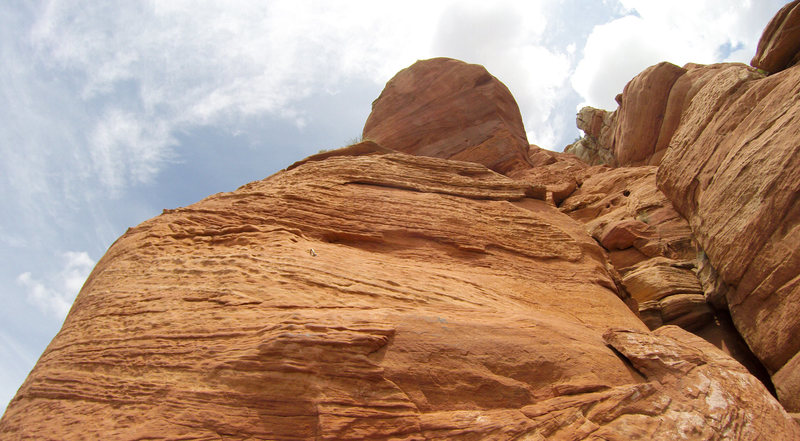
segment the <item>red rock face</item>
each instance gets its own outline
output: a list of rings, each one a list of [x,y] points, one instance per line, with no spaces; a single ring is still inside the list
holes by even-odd
[[[62,328],[11,403],[0,424],[3,439],[141,439],[447,439],[582,438],[590,435],[665,438],[681,432],[691,439],[721,438],[758,439],[768,432],[773,439],[798,439],[800,430],[761,385],[730,358],[675,328],[651,334],[619,298],[601,250],[579,224],[539,198],[543,193],[476,164],[405,155],[368,143],[315,156],[271,177],[166,213],[130,230],[111,247],[88,279]]]
[[[580,183],[587,167],[580,159],[573,155],[549,151],[531,144],[529,160],[535,167],[528,169],[514,171],[507,174],[513,178],[527,182],[537,188],[542,188],[546,193],[547,200],[554,205],[558,205],[567,197],[575,191]]]
[[[363,130],[363,137],[386,147],[412,154],[480,163],[500,173],[529,168],[527,139],[516,101],[506,87],[481,66],[446,58],[437,58],[417,62],[390,80],[381,94],[373,103],[372,110]]]
[[[636,376],[602,341],[602,330],[611,323],[624,328],[645,329],[615,295],[596,246],[567,218],[543,202],[525,197],[530,186],[500,176],[479,165],[397,154],[367,144],[315,157],[264,181],[251,183],[232,193],[216,195],[190,207],[171,211],[131,230],[111,248],[90,277],[64,327],[15,399],[1,425],[6,437],[47,435],[61,440],[85,436],[108,439],[154,436],[205,438],[221,433],[236,438],[282,439],[419,438],[426,436],[447,438],[452,431],[512,433],[534,427],[519,410],[529,404],[576,391],[636,382]],[[595,310],[579,322],[569,318],[577,309]],[[530,340],[540,333],[548,336],[539,347]],[[548,276],[553,271],[564,275],[560,281]]]
[[[772,376],[782,402],[791,410],[800,411],[800,357],[800,342],[794,336],[800,334],[800,290],[796,279],[800,269],[800,237],[797,233],[800,217],[798,203],[800,168],[798,144],[800,113],[796,98],[800,90],[800,68],[794,66],[767,78],[753,69],[740,64],[687,65],[682,69],[661,63],[646,70],[629,83],[621,96],[621,107],[611,114],[595,109],[583,109],[577,120],[587,137],[569,148],[590,162],[627,166],[643,161],[660,164],[657,183],[681,215],[689,220],[691,234],[681,233],[699,243],[699,258],[695,264],[705,300],[719,308],[729,308],[735,326]],[[589,189],[582,188],[572,194],[561,207],[586,224],[591,234],[607,248],[631,296],[640,303],[640,314],[650,326],[659,325],[665,317],[674,317],[667,309],[682,311],[696,323],[674,322],[690,330],[710,312],[695,289],[692,299],[684,295],[674,304],[653,298],[661,282],[682,292],[685,282],[696,285],[689,274],[680,275],[674,265],[652,266],[644,261],[654,255],[641,249],[653,232],[629,219],[623,223],[619,218],[603,228],[604,210],[598,209]],[[779,35],[794,14],[795,2],[783,9],[764,34],[762,42]],[[598,201],[607,200],[611,194],[602,188],[596,191]],[[623,265],[644,265],[626,276]],[[652,200],[654,206],[664,206],[663,201]],[[663,121],[653,115],[660,112],[664,115]],[[594,180],[608,179],[599,174]]]
[[[793,65],[800,59],[800,0],[794,0],[783,7],[770,22],[759,40],[756,54],[751,61],[751,65],[771,73],[776,73]]]
[[[717,73],[693,98],[659,170],[658,179],[659,185],[689,221],[698,243],[727,287],[727,301],[735,324],[755,353],[774,375],[786,366],[790,370],[773,377],[782,400],[791,409],[800,410],[795,399],[799,396],[796,363],[788,363],[800,351],[800,342],[796,337],[800,332],[800,287],[797,276],[800,271],[800,183],[800,103],[795,99],[800,90],[800,67],[791,68],[764,79],[741,66],[732,66]]]
[[[568,182],[576,183],[564,197],[552,199],[562,212],[583,223],[587,231],[605,250],[624,299],[652,330],[665,325],[677,325],[702,337],[733,357],[766,384],[771,384],[769,375],[741,337],[731,322],[724,303],[714,302],[716,277],[708,261],[695,261],[698,253],[689,224],[674,208],[671,202],[656,186],[656,166],[610,168],[605,166],[581,166],[572,155],[549,152],[550,161],[541,161],[543,152],[530,155],[535,168],[513,176],[526,181],[543,183],[548,193]],[[542,177],[555,178],[550,183],[542,181]],[[596,116],[604,111],[592,111]]]
[[[626,85],[623,93],[618,96],[619,107],[613,112],[587,107],[577,114],[577,126],[585,132],[585,137],[565,148],[565,152],[573,153],[589,164],[619,166],[658,165],[666,152],[674,134],[680,123],[683,112],[690,104],[693,97],[703,86],[721,70],[740,65],[728,63],[705,65],[690,63],[682,68],[667,62],[663,62],[648,68],[639,74]]]
[[[627,85],[618,110],[610,115],[594,108],[583,111],[577,120],[586,132],[586,139],[570,148],[592,161],[624,166],[640,161],[659,162],[658,184],[682,217],[688,218],[691,234],[685,236],[699,243],[696,270],[706,302],[730,311],[736,328],[771,374],[783,404],[793,411],[800,411],[800,372],[798,358],[800,343],[794,336],[800,332],[800,292],[796,279],[800,269],[798,225],[800,221],[798,203],[800,168],[798,144],[800,113],[795,96],[800,92],[800,67],[791,67],[768,77],[742,64],[686,65],[682,72],[661,63],[646,70]],[[687,291],[682,286],[696,285],[691,276],[673,264],[651,266],[645,259],[655,255],[642,250],[652,232],[631,220],[617,220],[602,228],[606,216],[591,197],[589,187],[576,190],[561,206],[574,217],[585,222],[592,235],[605,246],[622,277],[622,283],[639,305],[643,319],[651,326],[658,326],[667,317],[675,317],[667,310],[681,311],[694,322],[709,317],[710,308],[701,301],[700,291],[681,292],[675,303],[661,297],[660,282],[667,288]],[[658,108],[666,101],[659,130],[655,130],[657,118],[636,119],[650,113],[643,107],[631,112],[640,103]],[[609,200],[613,192],[597,189],[597,201]],[[787,23],[793,9],[786,7],[776,20]],[[674,323],[690,329],[697,325],[680,318]],[[639,149],[655,140],[655,152]],[[655,73],[671,69],[678,77],[660,75]],[[592,149],[580,149],[589,141],[596,143]],[[629,274],[620,265],[636,265]],[[765,32],[765,37],[777,33],[773,26]],[[604,152],[613,153],[611,159],[602,160]],[[608,145],[608,134],[613,128],[614,136]],[[628,245],[640,252],[624,251]],[[665,205],[653,199],[653,207]],[[608,179],[599,174],[594,180]],[[666,139],[669,148],[661,149]],[[618,173],[630,173],[630,167]]]
[[[655,154],[665,149],[672,134],[662,123],[667,114],[666,110],[672,85],[687,71],[670,63],[663,62],[645,70],[628,83],[623,91],[614,134],[614,154],[619,165],[657,164],[659,157]]]

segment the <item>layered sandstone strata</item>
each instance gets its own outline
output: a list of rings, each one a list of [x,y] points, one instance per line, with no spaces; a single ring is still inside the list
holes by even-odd
[[[30,437],[128,439],[139,438],[246,439],[510,439],[521,436],[582,438],[587,436],[668,437],[675,435],[755,439],[768,432],[778,439],[796,439],[800,431],[760,383],[729,357],[675,327],[652,334],[618,297],[601,249],[580,225],[544,201],[540,191],[475,164],[393,153],[368,143],[303,162],[269,178],[161,215],[130,230],[113,245],[91,274],[64,325],[10,405],[0,425],[4,438]]]

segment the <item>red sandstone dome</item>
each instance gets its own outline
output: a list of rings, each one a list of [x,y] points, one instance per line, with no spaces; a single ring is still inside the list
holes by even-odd
[[[373,102],[372,110],[363,129],[363,137],[386,147],[410,154],[481,163],[496,172],[504,173],[514,170],[530,168],[528,157],[528,143],[517,103],[505,85],[492,75],[482,66],[447,58],[436,58],[417,62],[397,74],[387,84],[380,96]]]

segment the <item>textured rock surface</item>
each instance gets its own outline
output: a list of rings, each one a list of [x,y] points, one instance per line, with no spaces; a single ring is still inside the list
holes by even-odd
[[[676,81],[686,73],[687,69],[663,61],[646,69],[627,83],[623,91],[617,98],[619,107],[613,112],[588,107],[581,109],[576,118],[578,128],[584,131],[585,136],[566,148],[565,151],[576,155],[590,164],[606,164],[614,166],[633,166],[659,163],[680,118],[681,108],[675,105],[676,100],[671,93]]]
[[[581,109],[576,118],[577,127],[585,132],[585,136],[566,148],[565,152],[574,154],[589,164],[595,165],[604,164],[616,166],[659,165],[680,123],[683,112],[690,104],[695,94],[721,70],[732,68],[743,69],[757,74],[742,64],[728,63],[705,65],[690,63],[681,68],[666,61],[648,68],[632,79],[618,97],[619,108],[612,112],[588,107]]]
[[[597,166],[586,169],[580,181],[582,186],[563,201],[559,208],[575,219],[583,222],[591,235],[612,253],[611,260],[615,261],[614,252],[633,248],[638,254],[629,254],[627,263],[620,261],[614,264],[621,270],[646,258],[660,256],[676,259],[693,259],[696,251],[692,243],[691,232],[688,224],[673,207],[671,203],[656,185],[656,167],[648,166],[611,169]]]
[[[627,290],[637,301],[642,302],[653,300],[661,300],[666,297],[678,294],[699,294],[702,298],[702,288],[696,276],[691,270],[693,266],[691,262],[677,262],[671,259],[656,257],[642,262],[629,269],[625,273],[623,282]]]
[[[789,410],[799,410],[795,397],[800,395],[800,378],[796,368],[782,369],[800,350],[800,341],[793,337],[800,332],[800,210],[800,162],[799,158],[800,108],[796,98],[800,92],[800,68],[795,66],[798,41],[796,34],[799,2],[792,2],[782,9],[764,33],[753,65],[775,73],[767,77],[745,65],[728,63],[709,65],[688,64],[681,69],[664,63],[649,68],[631,81],[618,99],[621,107],[611,114],[595,109],[586,109],[578,115],[577,123],[587,135],[569,149],[590,162],[626,166],[644,161],[659,165],[658,184],[683,218],[688,219],[692,238],[698,243],[695,269],[707,302],[719,309],[729,309],[736,328],[775,379],[779,395]],[[630,220],[610,222],[581,187],[562,203],[562,209],[586,223],[591,233],[610,253],[610,258],[624,276],[624,266],[635,265],[654,254],[641,248],[651,234],[645,226]],[[663,318],[665,303],[645,300],[639,310],[651,327]],[[706,317],[705,307],[696,302],[695,315]],[[603,196],[595,202],[604,201],[610,208],[614,201]],[[575,145],[591,145],[592,149],[579,149]],[[656,145],[651,156],[649,145]]]
[[[646,70],[629,83],[620,99],[622,106],[610,115],[591,108],[578,115],[578,123],[586,133],[586,138],[597,142],[596,151],[613,153],[613,159],[600,161],[598,154],[588,154],[593,161],[625,166],[644,159],[661,165],[658,169],[658,184],[681,215],[689,220],[689,233],[682,226],[680,235],[698,241],[696,258],[696,270],[707,301],[720,309],[729,308],[737,329],[770,372],[776,374],[800,349],[800,341],[793,337],[800,332],[800,257],[797,250],[800,245],[800,209],[798,205],[800,166],[798,142],[800,113],[796,98],[800,90],[800,71],[797,66],[767,77],[742,64],[687,65],[681,70],[662,63]],[[585,222],[591,234],[609,251],[611,260],[624,276],[624,268],[659,254],[652,239],[653,231],[637,221],[641,213],[622,212],[609,218],[609,212],[623,199],[613,199],[609,186],[576,190],[560,207],[575,218]],[[651,326],[660,323],[667,305],[660,300],[643,298],[641,286],[635,286],[631,297],[648,303],[639,306],[645,320]],[[788,369],[774,379],[784,403],[792,402],[800,393],[797,369]],[[789,23],[795,7],[791,3],[772,23]],[[697,304],[696,316],[707,317],[707,307],[682,297],[683,304]],[[626,113],[626,108],[638,108],[630,103],[643,103],[653,108]],[[781,33],[774,25],[767,29],[763,41]],[[653,157],[643,153],[642,146],[652,145],[655,139]],[[603,172],[585,182],[610,180]],[[650,288],[656,289],[658,276],[649,278]],[[628,142],[618,134],[627,134],[637,142]],[[652,117],[663,107],[663,120]],[[669,258],[693,259],[689,253]],[[633,169],[624,168],[619,175],[629,175]],[[797,404],[786,404],[788,408],[798,411]],[[656,75],[661,70],[675,75]]]
[[[446,58],[419,61],[395,75],[387,84],[380,96],[373,103],[372,109],[363,131],[363,137],[386,147],[413,154],[481,163],[500,173],[528,168],[528,143],[517,103],[507,88],[481,66]]]
[[[796,63],[800,58],[800,0],[795,0],[786,4],[769,23],[758,43],[757,51],[751,62],[752,66],[762,69],[770,73],[776,73]]]
[[[776,15],[763,34],[752,65],[772,73],[768,78],[745,65],[725,63],[705,66],[689,63],[681,69],[663,64],[653,66],[632,80],[617,100],[621,107],[612,113],[586,108],[577,116],[578,125],[587,135],[568,149],[589,162],[628,166],[645,158],[651,164],[660,164],[657,183],[680,213],[689,220],[692,238],[698,243],[695,270],[707,302],[720,310],[729,309],[736,328],[772,375],[781,401],[791,410],[799,411],[800,377],[797,359],[800,348],[800,275],[800,143],[800,109],[797,98],[800,93],[800,67],[796,66],[800,44],[800,2],[790,2]],[[608,210],[615,201],[601,195],[596,200],[580,187],[560,207],[587,224],[593,236],[610,251],[610,258],[624,276],[625,266],[634,265],[653,255],[642,250],[649,229],[629,219],[615,222],[602,221],[604,214],[596,202],[605,202]],[[652,326],[661,322],[666,311],[664,302],[653,300],[639,306],[644,319]],[[675,310],[686,310],[682,305],[697,305],[695,313],[704,316],[707,308],[699,303],[699,297],[680,297]],[[641,148],[651,145],[660,119],[660,126],[653,156]],[[635,107],[629,103],[641,103],[640,112],[625,112]],[[619,134],[641,141],[622,142]],[[657,288],[657,278],[651,278],[651,288]],[[700,335],[720,330],[697,330]],[[714,322],[724,322],[719,315]]]
[[[513,171],[507,174],[512,178],[528,182],[536,188],[543,188],[546,193],[547,200],[557,205],[574,192],[582,183],[587,165],[574,155],[549,151],[531,144],[529,159],[534,168]]]
[[[631,165],[658,164],[663,151],[668,145],[672,134],[670,130],[675,128],[661,125],[667,116],[666,111],[671,89],[678,78],[684,74],[687,70],[666,62],[662,62],[647,69],[632,79],[624,88],[618,113],[614,135],[613,148],[616,160],[619,165]]]
[[[592,165],[611,164],[617,163],[613,151],[613,137],[616,125],[617,113],[591,107],[584,107],[579,112],[576,119],[577,127],[584,132],[584,136],[565,148],[564,152],[575,155],[588,164]]]
[[[780,370],[775,373],[773,380],[776,386],[777,394],[783,404],[786,408],[795,410],[800,409],[800,381],[800,354],[796,354],[793,358],[786,363]]]
[[[709,343],[677,327],[665,326],[650,334],[620,331],[608,331],[604,337],[608,343],[627,358],[638,371],[649,380],[654,380],[666,386],[663,390],[668,399],[660,397],[665,402],[674,403],[692,401],[708,406],[703,425],[681,404],[663,412],[663,421],[675,428],[670,439],[758,439],[766,436],[751,429],[750,418],[754,417],[768,424],[774,423],[775,433],[787,432],[797,437],[799,428],[788,424],[781,418],[763,418],[756,413],[746,416],[739,412],[744,407],[764,410],[768,415],[775,411],[775,402],[765,393],[753,395],[752,399],[747,395],[739,395],[730,391],[741,388],[766,392],[762,385],[740,365]],[[634,432],[629,435],[623,434],[615,439],[647,439],[655,435],[658,440],[658,432],[654,431],[650,433]],[[645,426],[641,423],[630,426]],[[654,401],[653,408],[659,408]]]
[[[675,325],[687,330],[692,331],[702,336],[706,327],[714,322],[714,313],[702,294],[689,294],[672,293],[658,300],[651,300],[642,303],[640,312],[643,320],[652,330],[665,325]],[[659,281],[656,286],[663,285],[663,281]],[[737,354],[728,353],[733,357]]]
[[[612,168],[605,167],[586,167],[579,172],[576,167],[573,172],[581,186],[561,203],[560,209],[575,219],[584,223],[587,231],[607,250],[610,262],[619,275],[619,282],[629,304],[639,311],[641,319],[652,329],[668,324],[677,325],[701,336],[735,358],[767,384],[770,378],[728,319],[724,303],[718,306],[722,310],[714,310],[708,306],[708,292],[717,280],[713,276],[713,267],[706,265],[698,278],[696,257],[698,253],[689,224],[674,208],[671,202],[656,186],[656,166]]]
[[[727,290],[726,297],[735,325],[758,357],[772,373],[779,371],[800,349],[800,279],[800,143],[800,103],[796,98],[800,90],[800,68],[794,67],[764,78],[743,67],[732,66],[721,70],[699,90],[686,111],[658,173],[658,184],[689,221],[696,239]],[[788,384],[798,384],[794,378]]]
[[[601,251],[580,225],[543,201],[526,197],[531,185],[500,176],[479,165],[392,153],[368,143],[304,162],[274,176],[166,213],[130,230],[111,247],[88,279],[63,327],[20,390],[0,424],[4,439],[27,437],[128,439],[132,438],[387,439],[497,439],[557,437],[647,436],[665,440],[677,431],[698,439],[706,435],[754,439],[767,432],[782,440],[800,436],[791,419],[754,379],[729,358],[683,342],[685,335],[651,334],[617,297]]]
[[[635,373],[602,343],[602,330],[610,325],[646,329],[615,295],[599,249],[577,224],[542,201],[524,198],[529,185],[500,176],[479,165],[399,154],[335,156],[307,162],[229,194],[218,194],[192,206],[168,212],[129,231],[109,250],[89,279],[64,326],[10,406],[1,428],[8,434],[52,433],[58,439],[85,433],[111,438],[164,433],[201,438],[223,433],[233,437],[288,438],[395,438],[446,437],[466,429],[478,435],[535,428],[521,413],[521,407],[568,393],[580,393],[637,382]],[[90,427],[77,423],[79,415],[105,415]]]

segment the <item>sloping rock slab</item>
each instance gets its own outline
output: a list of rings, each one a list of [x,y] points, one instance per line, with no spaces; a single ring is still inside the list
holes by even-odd
[[[0,420],[0,439],[100,439],[346,439],[505,438],[507,434],[536,429],[520,409],[546,399],[635,383],[638,376],[603,343],[602,332],[609,326],[647,330],[618,297],[599,248],[579,224],[541,200],[528,197],[530,184],[509,179],[478,164],[391,153],[367,145],[312,159],[230,193],[219,193],[188,207],[171,210],[128,231],[109,249],[89,278],[66,321]]]
[[[789,440],[800,438],[800,429],[761,383],[737,362],[706,341],[676,326],[665,326],[649,334],[637,332],[610,330],[604,336],[605,341],[626,358],[657,391],[652,397],[653,407],[627,416],[627,426],[610,439],[625,439],[626,429],[630,439],[682,439],[757,440],[766,436]],[[647,424],[648,413],[659,413],[659,423]],[[676,430],[670,435],[660,431],[665,425]]]
[[[130,230],[112,246],[89,277],[64,324],[0,420],[2,439],[360,439],[378,440],[559,438],[668,439],[680,432],[690,439],[742,438],[798,439],[797,427],[760,385],[725,357],[690,348],[674,338],[651,334],[617,296],[598,245],[572,220],[541,200],[526,197],[526,186],[474,164],[390,153],[334,156],[305,163],[229,193],[216,194],[188,207],[171,210]],[[665,359],[676,366],[654,367],[653,359]],[[629,330],[604,335],[609,327]]]

